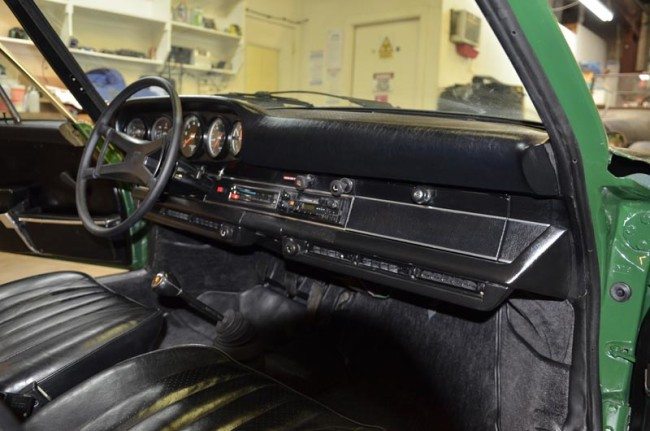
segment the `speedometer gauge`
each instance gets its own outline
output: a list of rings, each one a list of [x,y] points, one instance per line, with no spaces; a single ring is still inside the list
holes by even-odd
[[[222,150],[226,137],[226,126],[222,118],[216,118],[211,124],[206,135],[205,140],[205,146],[208,153],[213,158],[218,156]]]
[[[202,128],[200,120],[197,116],[191,115],[186,118],[183,128],[183,138],[181,148],[181,152],[184,157],[188,158],[192,157],[196,154],[198,149],[199,149],[202,137]]]
[[[228,138],[230,150],[234,156],[237,156],[240,152],[242,148],[243,138],[243,127],[241,122],[236,122],[233,126],[233,128]]]
[[[144,139],[147,133],[147,129],[145,123],[140,118],[135,118],[130,121],[127,125],[125,130],[128,135],[135,138],[140,139]]]
[[[153,124],[151,131],[151,140],[155,141],[165,136],[171,131],[172,127],[172,122],[170,118],[166,116],[159,117]]]

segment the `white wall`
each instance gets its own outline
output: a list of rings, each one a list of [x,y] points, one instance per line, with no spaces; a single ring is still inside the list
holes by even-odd
[[[279,76],[279,89],[284,90],[296,89],[298,85],[300,37],[301,26],[266,19],[259,17],[254,14],[247,14],[245,22],[246,38],[245,43],[279,50],[280,59]],[[300,0],[248,0],[247,7],[257,12],[273,16],[286,18],[293,21],[299,20],[301,15],[300,10]],[[233,87],[239,87],[239,90],[249,91],[243,87],[243,76],[246,72],[246,61]]]
[[[432,101],[436,93],[437,70],[433,65],[437,56],[439,31],[436,24],[439,20],[440,0],[301,0],[302,16],[309,20],[302,28],[302,48],[300,56],[301,70],[301,87],[309,90],[346,94],[351,94],[352,89],[354,33],[354,26],[417,17],[422,21],[422,27],[419,63],[413,66],[419,70],[418,89],[423,94],[424,106],[433,107]],[[310,85],[309,60],[309,52],[323,50],[327,59],[327,38],[329,30],[339,30],[343,32],[342,55],[343,61],[339,73],[324,73],[323,85]]]
[[[575,55],[578,63],[596,62],[604,69],[607,62],[607,44],[605,40],[587,28],[582,25],[578,24],[576,34],[576,46]]]
[[[320,91],[350,94],[352,86],[353,38],[355,25],[419,16],[423,27],[420,62],[413,66],[421,72],[418,89],[423,94],[422,105],[417,108],[436,109],[435,101],[442,89],[451,85],[469,83],[474,75],[489,75],[507,84],[519,85],[520,81],[514,69],[486,20],[482,17],[481,43],[478,49],[481,54],[474,60],[466,59],[457,54],[455,46],[449,39],[451,9],[465,9],[481,17],[483,16],[474,0],[298,0],[300,4],[299,14],[309,20],[302,28],[302,48],[300,54],[300,87]],[[309,52],[316,50],[327,50],[327,34],[329,29],[339,29],[343,31],[343,64],[340,73],[335,76],[325,73],[323,86],[309,86]],[[527,109],[533,109],[531,102],[527,101]]]
[[[439,85],[441,89],[454,84],[462,84],[471,82],[472,77],[476,75],[486,75],[491,76],[507,84],[518,85],[520,81],[517,74],[495,35],[474,0],[443,0],[442,11],[441,32],[439,64],[441,70],[439,74],[440,78]],[[480,53],[475,60],[464,58],[457,54],[455,44],[449,40],[451,13],[452,9],[466,10],[477,16],[481,17],[481,27],[480,44],[477,49]]]

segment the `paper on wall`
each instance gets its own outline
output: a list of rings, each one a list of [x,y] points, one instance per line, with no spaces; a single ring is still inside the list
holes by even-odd
[[[327,35],[327,68],[328,72],[338,72],[342,67],[343,33],[341,29],[329,29]]]
[[[310,52],[309,57],[309,84],[313,86],[319,86],[323,84],[324,53],[324,50],[315,50]]]

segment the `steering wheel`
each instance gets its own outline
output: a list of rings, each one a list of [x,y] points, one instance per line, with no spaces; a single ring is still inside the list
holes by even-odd
[[[151,210],[163,191],[175,168],[182,136],[182,110],[179,96],[169,81],[160,77],[144,77],[126,87],[109,105],[96,122],[83,153],[77,175],[75,194],[78,214],[84,226],[90,233],[102,237],[109,237],[123,234],[144,217],[147,212]],[[111,125],[116,113],[130,97],[139,91],[150,87],[157,87],[166,91],[170,98],[172,106],[172,131],[157,140],[150,141],[134,138],[118,130]],[[100,226],[95,223],[88,210],[87,191],[88,181],[98,179],[112,180],[121,183],[148,187],[149,191],[134,212],[116,225],[105,227]],[[117,163],[106,164],[104,159],[110,142],[125,154],[123,160]],[[95,166],[91,166],[94,152],[101,140],[103,143]],[[158,160],[151,157],[156,153],[161,153]]]

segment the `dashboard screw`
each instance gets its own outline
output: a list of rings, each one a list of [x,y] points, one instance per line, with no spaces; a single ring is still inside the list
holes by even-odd
[[[610,288],[610,294],[613,299],[618,302],[625,302],[631,298],[632,292],[629,286],[625,283],[617,282]]]
[[[285,242],[284,247],[284,251],[286,255],[292,256],[296,255],[299,253],[300,249],[299,245],[294,241],[290,239]]]

